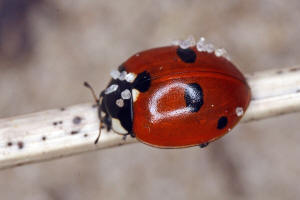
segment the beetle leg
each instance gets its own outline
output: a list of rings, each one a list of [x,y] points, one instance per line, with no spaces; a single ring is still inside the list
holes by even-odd
[[[132,138],[135,138],[135,134],[133,133],[128,133],[124,135],[123,136],[123,137],[124,142],[129,134]]]
[[[107,113],[103,119],[101,119],[106,126],[107,131],[109,132],[112,128],[112,124],[110,116],[109,116]]]
[[[204,147],[208,146],[209,142],[205,143],[203,143],[199,145],[201,149],[202,148],[206,148]]]
[[[136,137],[134,133],[133,132],[129,132],[131,133],[127,133],[133,138],[135,138]]]

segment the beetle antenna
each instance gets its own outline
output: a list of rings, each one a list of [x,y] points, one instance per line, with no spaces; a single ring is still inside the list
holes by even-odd
[[[84,85],[84,86],[88,88],[88,90],[89,88],[95,101],[97,106],[99,106],[99,98],[97,98],[97,97],[94,90],[91,85],[87,82],[85,80]]]
[[[97,99],[97,97],[94,90],[91,85],[87,82],[85,80],[84,85],[84,86],[88,88],[88,90],[89,88],[91,92],[96,104],[98,109],[98,113],[102,113],[100,111],[100,101],[98,97]],[[101,133],[102,121],[100,117],[99,115],[99,118],[100,119],[99,128],[98,135],[95,141],[94,140],[94,144],[97,144],[99,140]]]

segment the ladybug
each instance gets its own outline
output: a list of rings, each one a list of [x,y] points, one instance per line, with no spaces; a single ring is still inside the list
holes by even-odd
[[[111,72],[111,80],[106,89],[101,92],[98,100],[89,83],[85,82],[85,86],[91,89],[98,106],[98,111],[101,128],[105,127],[108,131],[112,129],[117,134],[134,136],[140,141],[151,146],[163,148],[178,148],[198,145],[203,148],[209,143],[219,138],[231,130],[240,120],[248,106],[251,96],[250,89],[243,74],[231,63],[224,49],[215,49],[213,45],[208,43],[202,37],[197,43],[191,38],[183,41],[176,41],[175,45],[151,49],[137,53],[124,62],[117,70]],[[99,129],[99,135],[95,142],[97,144],[100,134]]]

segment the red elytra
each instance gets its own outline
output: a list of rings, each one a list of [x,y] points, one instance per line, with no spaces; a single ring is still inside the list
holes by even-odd
[[[149,145],[162,148],[178,148],[198,145],[204,146],[222,136],[232,129],[240,120],[248,106],[251,96],[250,89],[243,75],[230,61],[214,52],[199,51],[194,47],[184,49],[178,46],[169,46],[148,50],[135,54],[120,66],[118,71],[112,72],[112,78],[106,89],[100,95],[98,106],[100,124],[105,125],[108,130],[112,129],[116,133],[135,137],[142,142]]]
[[[250,90],[244,77],[240,71],[229,61],[222,57],[217,57],[214,53],[198,52],[195,47],[191,48],[196,55],[195,61],[191,63],[186,63],[178,56],[177,51],[178,47],[173,46],[148,50],[137,54],[126,61],[123,65],[127,72],[132,72],[136,74],[146,71],[150,73],[151,77],[151,87],[145,92],[140,94],[133,105],[133,131],[137,139],[147,144],[158,147],[174,148],[177,147],[185,147],[203,144],[213,141],[222,136],[232,129],[242,117],[238,112],[242,112],[247,109],[250,99]],[[185,86],[190,83],[196,83],[201,86],[203,93],[203,104],[197,112],[190,112],[186,109],[186,103],[184,97]],[[218,121],[224,119],[226,122],[218,128]]]

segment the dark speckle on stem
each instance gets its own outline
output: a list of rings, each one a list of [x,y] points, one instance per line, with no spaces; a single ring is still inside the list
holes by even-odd
[[[300,70],[300,68],[291,68],[290,71],[293,72]]]
[[[84,134],[84,137],[88,137],[88,134]]]
[[[71,135],[74,135],[79,133],[79,131],[71,131]]]
[[[56,121],[52,123],[55,127],[56,126],[59,124],[63,124],[63,121]]]
[[[59,109],[61,110],[59,111],[65,111],[65,108],[63,107]]]
[[[82,118],[78,116],[77,116],[73,118],[73,123],[76,124],[80,124],[82,120]]]
[[[42,139],[44,141],[47,139],[46,136],[43,136]]]
[[[12,142],[7,142],[7,146],[10,146],[8,147],[12,146]]]
[[[20,140],[17,144],[19,149],[23,149],[24,145],[25,144],[21,141]]]

